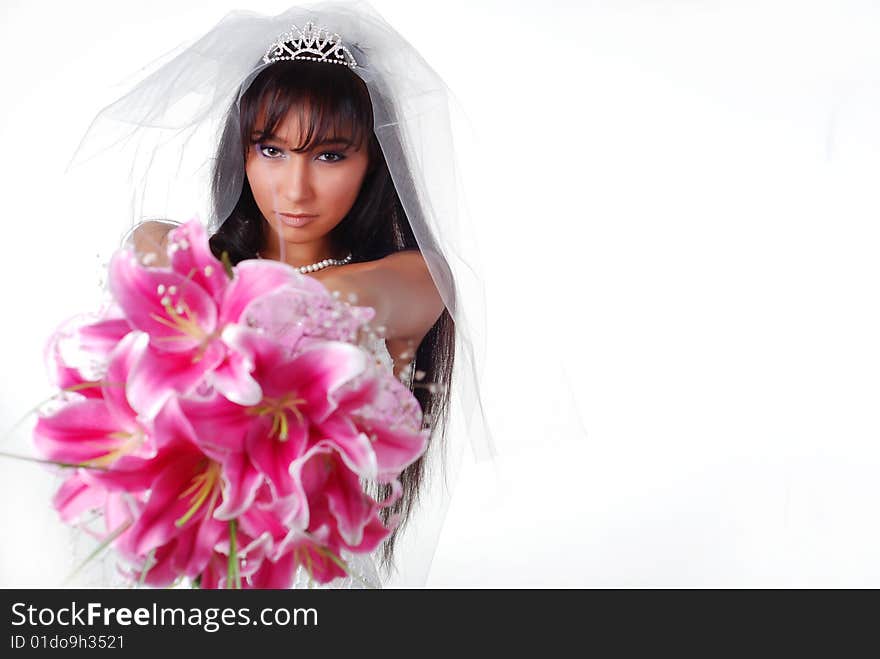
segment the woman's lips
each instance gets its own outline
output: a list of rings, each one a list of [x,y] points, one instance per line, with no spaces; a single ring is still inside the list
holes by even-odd
[[[297,228],[302,227],[311,222],[318,215],[296,215],[284,213],[277,213],[278,216],[281,222],[287,226]]]

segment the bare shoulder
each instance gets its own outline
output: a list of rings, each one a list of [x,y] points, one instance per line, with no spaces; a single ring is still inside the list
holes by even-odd
[[[393,253],[379,260],[391,264],[395,267],[412,268],[427,270],[427,265],[424,257],[418,249],[408,249]]]
[[[378,273],[374,279],[386,302],[387,313],[386,320],[390,337],[406,341],[414,341],[417,346],[427,332],[440,316],[445,306],[423,254],[416,248],[396,252],[376,261],[374,266]]]
[[[420,251],[412,249],[395,252],[379,259],[348,264],[309,274],[311,276],[324,282],[338,283],[338,280],[353,277],[361,277],[365,275],[385,277],[404,277],[404,281],[412,277],[430,280],[430,274],[425,260]]]
[[[355,301],[357,305],[373,307],[376,311],[375,324],[386,327],[386,337],[390,339],[413,339],[418,343],[439,317],[444,307],[443,301],[434,283],[424,258],[418,250],[407,250],[393,253],[377,260],[352,264],[315,273],[328,290],[340,292],[343,300]]]
[[[398,276],[402,276],[407,279],[412,279],[426,281],[430,279],[430,273],[425,258],[419,250],[415,249],[409,249],[392,253],[382,258],[372,262],[372,267],[384,270],[393,275]]]

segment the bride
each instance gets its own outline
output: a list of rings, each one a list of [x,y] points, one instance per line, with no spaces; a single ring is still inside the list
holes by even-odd
[[[481,413],[469,332],[452,256],[461,261],[465,245],[456,233],[454,172],[445,85],[407,42],[367,5],[331,3],[305,8],[293,8],[275,18],[236,12],[99,114],[83,141],[77,154],[97,149],[122,126],[126,139],[142,140],[158,127],[165,135],[146,150],[151,165],[155,151],[170,150],[182,161],[193,158],[190,136],[201,129],[218,135],[212,153],[194,157],[197,162],[210,162],[208,213],[213,254],[236,263],[249,258],[281,261],[314,278],[347,301],[375,309],[371,335],[364,337],[364,345],[412,391],[432,432],[428,452],[402,473],[403,495],[387,512],[401,520],[395,531],[372,556],[345,555],[350,576],[329,582],[328,587],[381,587],[380,566],[388,574],[394,566],[397,540],[414,516],[431,470],[443,465],[453,382],[463,402],[471,435],[488,452],[488,433],[469,417]],[[128,235],[137,253],[154,265],[162,265],[166,236],[174,221],[137,219]],[[442,516],[419,527],[428,544],[435,542]],[[388,494],[389,487],[365,482],[378,499]],[[198,101],[182,119],[177,100]],[[311,584],[302,567],[295,577],[295,588]],[[157,172],[143,169],[142,192]],[[420,549],[429,562],[434,546]]]

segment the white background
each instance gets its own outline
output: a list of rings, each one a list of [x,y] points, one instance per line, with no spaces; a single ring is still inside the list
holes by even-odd
[[[494,464],[466,462],[428,583],[435,586],[880,586],[880,418],[880,316],[878,312],[880,128],[880,10],[872,2],[510,2],[377,2],[373,5],[420,50],[451,87],[471,121],[464,143],[463,177],[483,259],[487,293],[486,404],[500,453]],[[101,189],[69,190],[60,173],[93,115],[141,65],[209,29],[235,2],[3,2],[0,7],[2,246],[2,340],[0,346],[0,428],[5,429],[48,393],[40,351],[54,323],[96,302],[102,252],[118,236],[98,234],[90,218],[66,214],[66,195],[101,195]],[[47,506],[54,482],[40,467],[4,460],[0,465],[0,585],[58,585],[69,539]],[[529,403],[562,409],[581,431],[564,436],[518,424],[516,411]],[[569,379],[576,415],[566,401],[544,401],[536,372]],[[288,3],[248,1],[247,9],[278,14]],[[9,449],[27,450],[20,431],[4,441]],[[536,361],[544,370],[518,369]]]

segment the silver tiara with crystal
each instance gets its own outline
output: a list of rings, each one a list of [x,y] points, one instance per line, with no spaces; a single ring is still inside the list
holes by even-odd
[[[309,20],[301,30],[294,24],[289,31],[282,34],[270,46],[263,58],[263,63],[268,63],[285,60],[305,60],[341,64],[354,68],[357,64],[350,51],[343,44],[340,36],[329,31],[325,28],[316,26],[313,22]]]

